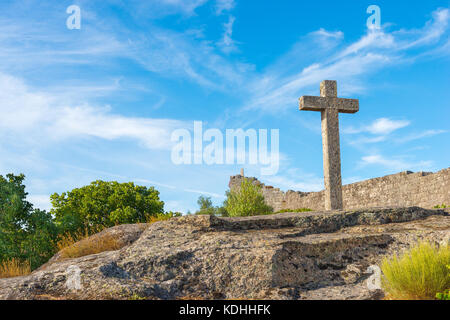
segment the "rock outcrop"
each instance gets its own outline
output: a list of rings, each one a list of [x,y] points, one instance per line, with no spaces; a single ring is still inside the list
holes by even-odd
[[[369,291],[366,282],[371,273],[366,272],[368,267],[379,263],[384,256],[398,252],[421,239],[426,239],[438,242],[449,241],[450,217],[446,210],[429,210],[416,207],[405,208],[377,208],[348,211],[289,213],[266,216],[235,218],[220,218],[212,216],[185,216],[148,225],[124,225],[103,231],[115,234],[124,245],[122,249],[71,259],[62,259],[57,255],[48,263],[28,276],[8,279],[0,279],[0,299],[128,299],[137,298],[160,299],[183,299],[187,298],[220,299],[246,298],[253,299],[380,299],[383,295],[380,290]]]

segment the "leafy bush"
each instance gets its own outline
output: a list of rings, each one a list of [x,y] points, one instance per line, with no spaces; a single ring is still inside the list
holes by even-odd
[[[152,187],[138,186],[131,182],[127,183],[107,182],[98,180],[86,186],[64,193],[60,195],[56,193],[51,196],[51,200],[53,207],[50,212],[54,215],[56,220],[59,225],[65,227],[64,231],[75,232],[81,230],[102,227],[111,227],[118,224],[135,223],[143,223],[147,221],[150,216],[156,216],[164,213],[163,209],[164,203],[159,198],[159,192]]]
[[[21,261],[17,259],[13,258],[11,259],[5,260],[0,263],[0,278],[6,278],[22,276],[27,275],[31,273],[31,269],[29,261]]]
[[[430,243],[425,242],[421,242],[404,253],[400,257],[384,258],[381,269],[384,275],[382,278],[382,286],[391,299],[434,299],[437,293],[442,292],[450,288],[450,271],[447,267],[450,263],[450,247],[447,245],[440,247]]]
[[[224,203],[224,209],[228,212],[229,216],[245,216],[262,215],[269,214],[273,213],[273,209],[264,202],[264,198],[261,191],[261,187],[253,184],[251,180],[244,178],[241,183],[241,187],[237,190],[231,190],[226,192],[227,198]]]
[[[211,199],[211,197],[200,196],[197,201],[198,206],[199,205],[200,209],[194,214],[199,215],[211,215],[224,216],[228,216],[228,215],[224,207],[218,207],[213,206]]]
[[[0,262],[23,261],[27,260],[33,270],[47,261],[55,252],[55,244],[58,232],[57,228],[51,215],[44,211],[38,209],[34,209],[32,204],[25,199],[27,195],[23,182],[25,178],[23,174],[16,176],[12,174],[7,174],[6,178],[0,175]]]

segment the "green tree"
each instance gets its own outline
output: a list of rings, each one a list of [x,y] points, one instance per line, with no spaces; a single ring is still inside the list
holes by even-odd
[[[73,232],[82,229],[93,231],[99,228],[110,227],[119,224],[146,222],[151,216],[156,216],[164,213],[164,202],[159,200],[159,192],[152,187],[138,186],[131,182],[127,183],[107,182],[98,180],[93,182],[89,185],[66,192],[60,195],[56,193],[51,196],[52,208],[50,212],[54,215],[57,222],[61,228],[65,231]]]
[[[16,176],[12,174],[7,174],[6,178],[0,175],[0,261],[8,260],[13,258],[21,260],[28,260],[33,269],[46,262],[55,252],[55,243],[57,236],[57,228],[52,217],[49,213],[38,209],[34,209],[32,204],[26,200],[25,186],[23,182],[25,178],[23,174]]]
[[[197,201],[197,205],[198,204],[200,208],[196,213],[196,214],[201,215],[199,214],[206,215],[215,215],[216,211],[213,205],[212,204],[211,197],[200,196]]]
[[[217,206],[217,207],[213,206],[211,199],[211,197],[200,196],[197,201],[197,205],[198,204],[200,208],[195,214],[200,215],[212,215],[223,216],[227,216],[227,214],[226,210],[222,207]]]
[[[244,216],[263,215],[272,213],[273,209],[265,203],[264,198],[262,194],[261,187],[253,184],[250,180],[244,178],[239,189],[235,190],[231,190],[226,193],[227,198],[224,203],[224,207],[227,212],[229,216]]]

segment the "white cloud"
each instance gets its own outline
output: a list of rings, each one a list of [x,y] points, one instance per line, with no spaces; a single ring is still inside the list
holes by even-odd
[[[234,8],[235,6],[235,0],[216,0],[216,14],[219,15],[223,13],[224,11],[228,11]]]
[[[442,48],[447,46],[444,35],[448,33],[448,22],[450,18],[449,9],[438,9],[433,14],[433,18],[422,29],[398,32],[389,32],[383,29],[377,30],[369,30],[368,33],[355,42],[342,47],[333,54],[328,54],[320,60],[314,61],[302,67],[298,66],[295,55],[287,52],[287,59],[280,59],[281,63],[277,63],[277,69],[291,70],[282,74],[270,67],[266,73],[259,76],[250,86],[253,93],[249,102],[243,106],[243,110],[256,109],[271,113],[275,113],[290,108],[297,103],[298,98],[302,95],[318,91],[318,84],[325,79],[337,79],[341,85],[338,94],[344,96],[362,92],[365,88],[362,77],[386,67],[412,61],[424,55],[423,50],[420,54],[410,49],[419,45],[429,46],[424,52],[442,54]],[[299,41],[309,41],[321,43],[321,47],[334,47],[343,37],[342,33],[338,31],[332,32],[321,29],[310,34],[312,38],[303,39]],[[301,54],[294,46],[294,51]],[[307,57],[306,61],[312,59]]]
[[[367,128],[365,129],[369,132],[373,134],[378,134],[385,135],[390,133],[398,129],[403,128],[409,125],[410,123],[409,121],[401,120],[395,121],[397,120],[391,120],[387,118],[381,118],[379,119],[378,119]]]
[[[429,137],[449,132],[445,130],[427,130],[422,132],[421,133],[411,134],[405,137],[396,139],[395,141],[401,143],[409,142],[411,141]]]
[[[0,112],[2,116],[0,120],[0,130],[10,136],[14,134],[21,137],[25,141],[30,140],[43,142],[48,141],[56,141],[73,137],[94,137],[108,140],[119,139],[132,139],[151,149],[170,149],[172,145],[170,138],[172,130],[191,125],[181,121],[169,119],[159,119],[128,117],[112,113],[109,107],[92,106],[87,103],[68,101],[63,101],[60,96],[54,96],[46,92],[37,91],[30,88],[21,80],[11,76],[0,73]]]
[[[344,35],[342,31],[328,31],[323,28],[320,28],[320,29],[311,33],[311,35],[319,36],[327,38],[335,38],[340,39],[344,37]]]
[[[33,195],[28,195],[26,199],[34,205],[34,208],[44,210],[49,211],[52,207],[50,200],[50,195],[35,194]]]
[[[187,16],[191,16],[195,14],[195,10],[208,2],[208,0],[148,0],[144,1],[140,0],[133,0],[132,3],[131,8],[134,9],[138,8],[140,14],[158,18],[166,15],[177,14],[182,14]],[[126,1],[127,5],[130,0]]]
[[[424,28],[417,30],[399,30],[396,34],[414,39],[411,41],[404,41],[401,46],[401,49],[407,49],[420,46],[429,44],[437,41],[446,33],[450,19],[450,10],[446,8],[444,9],[438,9],[432,13],[433,18],[431,21],[427,22]]]
[[[320,82],[325,79],[349,79],[366,73],[376,66],[379,67],[387,64],[391,62],[387,56],[369,53],[368,54],[346,58],[327,65],[316,64],[306,67],[297,75],[283,79],[278,79],[281,84],[272,90],[259,90],[259,93],[254,96],[249,104],[245,106],[245,109],[257,109],[271,113],[275,113],[297,104],[297,100],[301,95],[301,89],[305,89],[312,86],[316,86],[318,92],[318,87]],[[343,90],[338,93],[341,95],[347,93]]]
[[[216,48],[206,41],[199,42],[188,35],[155,28],[151,34],[147,35],[143,35],[138,39],[130,43],[130,52],[129,57],[138,62],[149,71],[154,72],[166,77],[178,78],[181,77],[186,78],[204,87],[216,90],[242,89],[242,85],[248,79],[250,70],[252,70],[252,66],[247,64],[230,62],[216,52]],[[225,31],[224,38],[218,45],[226,51],[232,51],[235,44],[231,37],[232,27],[234,20],[230,18],[227,28],[231,29]]]
[[[184,189],[183,191],[187,192],[192,193],[203,195],[210,196],[216,198],[222,199],[226,198],[222,195],[205,191],[193,189]]]
[[[101,17],[95,17],[84,24],[79,33],[68,36],[67,30],[47,27],[49,24],[37,24],[34,20],[18,19],[11,21],[0,17],[0,29],[4,30],[0,36],[0,71],[16,74],[20,74],[34,69],[38,66],[51,66],[51,70],[82,65],[92,65],[106,71],[117,66],[117,59],[124,59],[138,63],[146,70],[163,77],[175,79],[185,78],[200,86],[219,91],[242,88],[242,84],[247,82],[253,66],[246,63],[229,61],[221,55],[216,45],[200,36],[202,32],[194,29],[180,32],[158,27],[152,24],[147,29],[132,29],[121,21],[115,21],[113,17],[106,24]],[[205,1],[183,1],[167,0],[165,4],[133,2],[127,10],[134,6],[136,11],[144,11],[151,10],[145,6],[182,7],[186,12],[201,5]],[[226,52],[234,50],[235,43],[232,37],[233,17],[225,25],[226,29],[221,44]],[[47,82],[53,80],[49,78],[41,82]],[[19,39],[27,39],[26,43]]]
[[[411,124],[406,120],[392,120],[388,118],[379,118],[369,125],[357,129],[351,128],[344,128],[343,131],[344,133],[353,134],[357,133],[366,132],[376,135],[387,135],[397,130],[405,127]]]
[[[222,40],[218,43],[222,51],[226,53],[229,53],[237,50],[235,41],[232,39],[233,29],[233,25],[235,21],[235,17],[234,16],[230,16],[228,22],[223,24],[224,28],[224,32]]]
[[[350,134],[369,133],[375,135],[371,137],[362,137],[350,140],[350,144],[355,145],[375,143],[386,141],[391,133],[399,129],[404,128],[410,125],[410,121],[406,120],[394,120],[387,118],[379,118],[369,125],[358,128],[349,127],[341,129],[343,133]],[[390,138],[390,141],[398,143],[404,143],[445,133],[448,131],[444,130],[438,130],[432,129],[417,133],[410,134],[404,137],[396,138]]]
[[[399,158],[386,158],[379,154],[375,154],[362,157],[360,165],[364,166],[371,165],[379,165],[386,168],[394,171],[411,170],[423,170],[431,168],[433,162],[429,161],[409,162]]]

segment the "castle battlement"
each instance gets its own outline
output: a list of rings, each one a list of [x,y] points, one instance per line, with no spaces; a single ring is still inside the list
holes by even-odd
[[[417,206],[425,208],[431,208],[437,205],[444,204],[450,205],[450,168],[446,168],[435,173],[431,172],[415,172],[407,171],[345,185],[342,188],[344,209],[352,209],[366,207],[391,206]],[[252,180],[254,184],[260,185],[267,204],[273,207],[275,211],[287,209],[309,208],[313,210],[324,210],[324,191],[316,192],[305,192],[289,190],[285,192],[275,187],[266,185],[254,177],[245,177]],[[229,188],[231,189],[239,188],[243,178],[242,174],[230,177]]]

